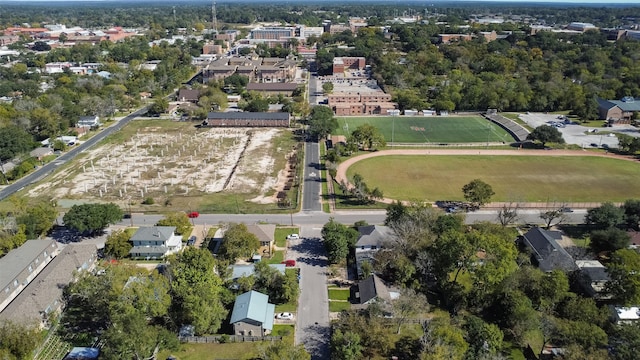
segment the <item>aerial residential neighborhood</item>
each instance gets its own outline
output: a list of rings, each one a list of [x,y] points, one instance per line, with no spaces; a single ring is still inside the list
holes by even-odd
[[[640,341],[640,121],[640,8],[636,3],[454,2],[370,2],[322,3],[195,1],[160,2],[0,2],[0,39],[0,357],[8,359],[318,359],[636,359]]]

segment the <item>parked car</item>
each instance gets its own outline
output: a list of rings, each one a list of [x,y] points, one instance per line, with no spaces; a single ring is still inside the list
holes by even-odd
[[[284,263],[286,267],[295,267],[296,265],[296,264],[295,260],[286,260],[282,262],[283,265]]]
[[[194,246],[197,239],[196,236],[192,236],[188,239],[187,244],[189,246]]]
[[[296,240],[300,239],[299,234],[295,233],[293,234],[291,234],[287,236],[287,239],[290,240]]]
[[[276,315],[276,319],[285,320],[293,320],[293,315],[292,313],[284,312]]]
[[[199,216],[199,212],[193,211],[195,212],[192,212],[188,213],[188,217],[191,218],[198,218]]]
[[[567,213],[572,213],[573,211],[574,210],[568,207],[563,207],[559,209],[561,210],[559,211]]]

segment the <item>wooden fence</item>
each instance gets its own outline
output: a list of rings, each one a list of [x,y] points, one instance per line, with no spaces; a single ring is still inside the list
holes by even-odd
[[[241,342],[246,342],[269,341],[282,341],[282,336],[253,336],[231,335],[217,335],[215,336],[192,336],[180,337],[179,340],[184,343],[218,343]]]

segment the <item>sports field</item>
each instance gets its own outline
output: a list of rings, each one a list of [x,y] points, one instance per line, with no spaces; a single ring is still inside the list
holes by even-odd
[[[410,117],[372,116],[370,117],[337,117],[339,127],[335,133],[337,135],[348,135],[359,126],[363,124],[370,124],[376,127],[384,136],[387,143],[439,143],[502,142],[511,143],[515,139],[503,129],[497,125],[479,116],[456,117]]]
[[[606,201],[621,202],[627,199],[640,197],[640,189],[637,185],[637,180],[640,176],[640,167],[637,163],[623,160],[598,157],[563,156],[452,156],[430,155],[426,156],[392,155],[369,158],[355,163],[348,168],[347,175],[350,179],[355,172],[362,175],[368,186],[382,189],[385,197],[400,200],[463,200],[461,188],[476,177],[491,185],[495,193],[491,201],[548,202],[601,202]]]

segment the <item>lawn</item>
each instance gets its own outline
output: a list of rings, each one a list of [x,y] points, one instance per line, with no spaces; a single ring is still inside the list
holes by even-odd
[[[271,258],[262,258],[264,259],[261,259],[269,264],[278,264],[282,263],[283,260],[284,262],[284,251],[280,250],[277,251],[276,250]]]
[[[276,246],[279,247],[286,247],[286,237],[291,234],[295,234],[293,233],[299,234],[299,227],[277,227],[275,231],[275,238]]]
[[[263,342],[246,342],[242,343],[210,344],[181,344],[179,350],[175,351],[164,350],[159,352],[158,359],[166,359],[170,354],[176,357],[180,360],[204,360],[227,359],[254,359],[258,354],[258,348]]]
[[[350,308],[351,304],[347,301],[329,301],[329,311],[332,312],[338,312],[350,310]]]
[[[328,296],[330,300],[342,300],[346,301],[349,300],[350,296],[350,290],[348,289],[339,289],[331,288],[329,289],[328,290]]]
[[[335,133],[337,135],[348,135],[359,126],[363,124],[370,124],[376,127],[384,136],[387,143],[437,143],[500,142],[514,142],[513,137],[497,125],[479,116],[457,117],[385,117],[337,117],[339,126]]]
[[[534,156],[412,156],[393,155],[371,158],[357,162],[348,169],[348,176],[352,177],[356,172],[362,175],[370,188],[379,187],[387,198],[402,200],[463,200],[462,187],[473,179],[480,179],[491,185],[495,193],[491,201],[564,202],[601,202],[606,201],[621,202],[627,199],[640,197],[640,189],[637,185],[637,180],[640,176],[640,166],[633,162],[616,159],[594,157],[556,156],[550,157]]]

